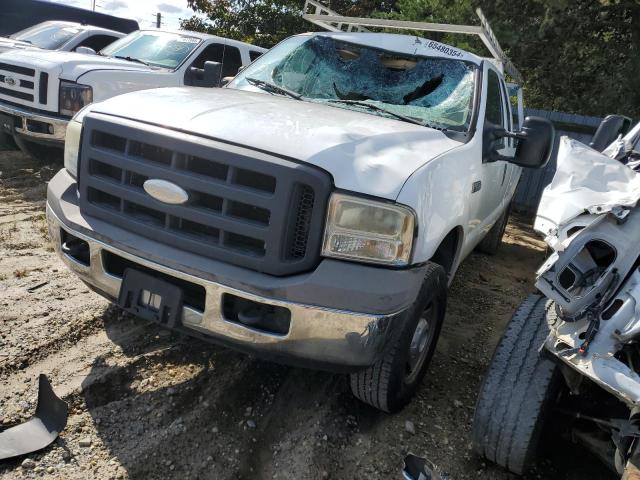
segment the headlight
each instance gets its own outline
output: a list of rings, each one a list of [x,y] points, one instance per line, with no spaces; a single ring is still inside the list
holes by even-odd
[[[412,247],[415,219],[413,211],[406,207],[340,194],[333,194],[330,200],[322,253],[325,256],[343,258],[375,263],[395,265],[407,265],[410,259]]]
[[[80,147],[82,131],[82,123],[77,121],[74,119],[68,123],[65,140],[64,155],[64,168],[70,173],[72,177],[77,178],[78,162],[80,151]]]
[[[85,106],[93,102],[93,94],[92,87],[71,82],[65,81],[61,81],[59,95],[59,111],[61,115],[65,115],[71,117]]]

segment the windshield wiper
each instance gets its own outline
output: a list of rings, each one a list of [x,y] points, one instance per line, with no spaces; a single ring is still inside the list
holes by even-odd
[[[250,84],[270,93],[274,93],[288,96],[297,100],[302,100],[303,96],[286,88],[270,83],[266,81],[251,77],[244,78]]]
[[[128,56],[119,56],[115,55],[114,58],[121,59],[142,64],[148,66],[150,66],[150,64],[140,59]]]
[[[422,126],[436,129],[440,130],[444,130],[443,129],[428,124],[428,123],[400,114],[394,112],[379,106],[375,104],[363,101],[353,100],[329,99],[328,102],[335,103],[360,106],[368,108],[377,111],[385,113],[405,122],[416,124]]]

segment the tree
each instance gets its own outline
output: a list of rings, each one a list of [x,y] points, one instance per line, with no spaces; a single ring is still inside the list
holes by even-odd
[[[187,0],[189,6],[197,12],[204,14],[209,18],[207,22],[195,16],[189,19],[181,21],[181,27],[185,29],[205,32],[258,44],[267,48],[272,46],[281,40],[293,34],[314,30],[313,26],[302,19],[304,0]],[[332,0],[325,3],[331,8],[344,15],[357,16],[368,16],[376,11],[385,12],[390,11],[396,0],[368,0],[362,1],[340,0]]]
[[[475,6],[481,6],[505,51],[523,74],[525,81],[525,101],[530,107],[588,115],[603,116],[609,113],[621,113],[640,119],[640,2],[636,0],[532,0],[517,2],[510,0],[400,0],[391,16],[408,20],[478,24],[474,12]],[[479,43],[448,37],[443,40],[474,49],[479,53],[486,55]]]
[[[343,15],[368,17],[373,16],[398,19],[444,23],[478,24],[475,7],[482,7],[504,49],[525,78],[525,102],[530,107],[590,115],[603,116],[609,113],[621,113],[640,119],[640,0],[431,0],[324,0],[327,6]],[[182,22],[182,27],[247,41],[269,48],[287,36],[315,29],[301,18],[304,0],[187,0],[190,7],[208,17],[207,22],[196,16]],[[427,34],[430,38],[471,50],[483,55],[487,54],[481,42],[465,36]]]

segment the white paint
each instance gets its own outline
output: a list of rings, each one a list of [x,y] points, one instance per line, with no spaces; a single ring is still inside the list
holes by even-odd
[[[412,124],[326,105],[289,99],[279,96],[228,89],[203,89],[182,88],[150,90],[119,96],[102,103],[94,104],[91,111],[127,118],[239,144],[319,166],[331,173],[337,188],[374,195],[392,200],[396,198],[409,175],[430,160],[448,151],[463,146],[461,142],[452,140],[439,131]]]
[[[203,40],[183,64],[175,70],[147,66],[142,64],[108,57],[70,52],[51,51],[36,49],[27,49],[8,51],[0,54],[0,62],[35,69],[37,75],[33,77],[10,73],[14,77],[34,82],[34,89],[14,88],[31,94],[39,89],[39,72],[45,72],[49,74],[47,102],[45,106],[37,102],[37,98],[33,101],[0,94],[0,104],[5,101],[55,113],[59,111],[58,93],[60,80],[72,81],[93,87],[93,100],[98,102],[120,94],[138,90],[161,87],[184,86],[184,77],[191,64],[206,47],[214,43],[220,43],[234,46],[240,50],[243,65],[250,64],[249,50],[264,52],[266,50],[248,44],[201,33],[187,32],[191,35]]]
[[[475,134],[468,143],[451,139],[438,130],[365,113],[253,91],[241,91],[230,89],[199,89],[175,88],[142,91],[119,96],[90,107],[91,111],[157,125],[198,135],[238,144],[318,166],[331,174],[336,188],[396,201],[412,208],[417,213],[418,237],[414,243],[413,263],[423,262],[431,258],[446,235],[453,229],[461,229],[463,233],[457,264],[473,249],[500,216],[511,200],[521,169],[505,162],[482,163],[482,134],[485,110],[482,99]],[[482,182],[480,191],[472,193],[473,182]],[[485,61],[485,80],[487,71],[496,67]],[[486,95],[486,79],[480,95],[483,100]],[[508,148],[501,153],[510,154],[514,149]]]
[[[557,160],[557,170],[551,183],[544,189],[538,210],[534,228],[545,235],[550,235],[563,225],[586,211],[596,214],[606,213],[619,206],[633,207],[640,198],[640,175],[624,164],[579,142],[568,137],[561,137]],[[637,132],[637,128],[630,133]]]
[[[79,32],[73,36],[56,50],[68,52],[73,51],[85,40],[91,36],[96,35],[110,35],[114,37],[114,41],[126,35],[122,33],[103,28],[90,25],[83,25],[79,23],[59,21],[42,22],[42,25],[68,25]],[[0,37],[0,53],[12,50],[43,50],[27,42],[17,40],[7,37]]]

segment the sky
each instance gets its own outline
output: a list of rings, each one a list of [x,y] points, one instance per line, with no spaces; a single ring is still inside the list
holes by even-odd
[[[162,27],[174,29],[179,28],[179,22],[180,18],[189,18],[195,13],[187,7],[187,0],[96,0],[96,11],[109,14],[132,19],[137,20],[141,28],[147,28],[156,24],[156,12],[162,13]],[[47,0],[90,10],[92,7],[92,0]]]

